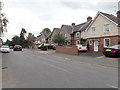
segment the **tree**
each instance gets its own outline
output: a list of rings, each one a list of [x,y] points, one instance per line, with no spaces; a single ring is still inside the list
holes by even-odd
[[[3,5],[3,4],[0,0],[0,37],[2,35],[4,31],[7,31],[7,26],[8,20],[3,12],[2,14],[1,12]]]
[[[28,33],[28,38],[27,38],[29,46],[32,46],[35,39],[34,34],[30,33]]]
[[[17,35],[16,35],[12,38],[12,42],[10,44],[15,45],[18,44],[16,45],[20,44],[20,37]]]
[[[47,33],[47,34],[51,33],[51,30],[48,28],[44,28],[41,33]]]
[[[8,38],[4,44],[6,45],[9,45],[11,41],[10,41]]]
[[[25,47],[25,34],[27,33],[25,29],[23,27],[20,34],[20,45],[22,45],[22,47]]]
[[[65,39],[63,35],[59,33],[55,35],[52,40],[53,42],[58,43],[59,46],[64,44],[65,43]]]

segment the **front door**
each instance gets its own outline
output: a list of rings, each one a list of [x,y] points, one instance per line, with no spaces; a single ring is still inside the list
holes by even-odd
[[[94,51],[98,52],[98,40],[95,40],[94,43]]]

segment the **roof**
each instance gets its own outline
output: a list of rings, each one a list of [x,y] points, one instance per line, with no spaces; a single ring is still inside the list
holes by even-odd
[[[72,31],[72,26],[68,25],[62,25],[61,30],[63,29],[67,30],[67,31],[69,35]]]
[[[86,23],[82,23],[77,25],[76,24],[73,30],[73,32],[77,32],[80,31],[80,27],[81,28],[88,22],[84,22]]]
[[[104,13],[102,12],[98,12],[100,13],[108,18],[117,24],[120,25],[120,18],[117,17],[111,14]]]
[[[54,28],[53,31],[54,33],[54,31],[58,33],[60,32],[60,28]]]
[[[83,25],[80,29],[80,31],[85,31],[92,21],[92,20],[88,22]]]
[[[117,17],[111,14],[104,13],[102,12],[98,12],[94,19],[93,20],[88,26],[86,29],[87,31],[94,22],[98,16],[99,15],[103,16],[104,17],[108,20],[112,22],[114,24],[118,26],[120,25],[120,19]]]
[[[51,33],[43,33],[45,37],[45,39],[48,39],[50,37]]]

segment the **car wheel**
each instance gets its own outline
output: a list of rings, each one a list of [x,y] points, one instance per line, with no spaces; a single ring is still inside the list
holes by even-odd
[[[104,55],[107,57],[109,57],[109,55]]]

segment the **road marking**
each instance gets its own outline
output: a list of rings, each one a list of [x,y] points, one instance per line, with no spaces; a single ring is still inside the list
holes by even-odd
[[[104,56],[100,56],[95,58],[101,59],[102,58],[107,58]]]
[[[52,67],[60,70],[65,72],[69,72],[69,71],[65,69],[51,64],[45,62],[41,62],[48,65]]]
[[[116,88],[120,89],[120,88],[117,87],[109,84],[105,84],[108,86],[112,88]]]
[[[70,60],[72,59],[67,58],[64,59],[72,61]]]

